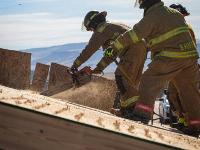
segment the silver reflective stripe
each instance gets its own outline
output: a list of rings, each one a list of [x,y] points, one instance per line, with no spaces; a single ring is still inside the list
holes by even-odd
[[[139,96],[136,96],[132,97],[128,99],[125,101],[120,101],[120,103],[121,107],[125,108],[128,107],[134,103],[138,100]]]
[[[189,30],[188,26],[182,26],[184,27],[179,27],[163,34],[157,37],[152,39],[148,42],[148,46],[151,47],[162,42],[167,40],[177,35],[185,32],[189,32]]]
[[[89,18],[89,19],[86,24],[87,27],[91,21],[97,14],[98,13],[94,14]]]

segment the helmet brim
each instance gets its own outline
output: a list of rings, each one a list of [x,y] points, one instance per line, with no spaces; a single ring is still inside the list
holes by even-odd
[[[103,11],[98,14],[96,15],[102,15],[106,17],[107,15],[107,11]]]

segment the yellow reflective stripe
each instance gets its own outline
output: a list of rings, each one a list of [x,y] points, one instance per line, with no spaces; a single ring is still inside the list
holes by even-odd
[[[121,108],[122,106],[124,108],[129,106],[138,100],[139,96],[136,96],[132,97],[128,99],[125,101],[120,101]]]
[[[187,128],[188,125],[186,121],[184,121],[184,126],[186,126]]]
[[[119,50],[124,48],[123,45],[123,43],[122,45],[118,39],[117,38],[113,44],[114,46],[115,47]]]
[[[185,119],[183,118],[179,118],[178,123],[183,124],[185,125],[183,126],[188,126],[188,125]]]
[[[182,123],[182,125],[185,121],[185,119],[183,118],[179,118],[178,121],[178,123]]]
[[[106,61],[101,61],[100,64],[101,66],[106,67],[108,65],[104,62]]]
[[[189,30],[188,26],[183,26],[185,27],[180,27],[172,30],[157,37],[152,39],[148,42],[148,46],[150,46],[150,47],[160,43],[173,37],[179,34],[186,32],[190,31]]]
[[[104,30],[108,25],[107,23],[102,24],[104,25],[99,25],[101,26],[97,28],[96,31],[102,33]]]
[[[131,40],[134,42],[132,43],[136,43],[140,41],[135,31],[133,30],[129,30],[128,33],[131,38]]]
[[[75,63],[78,67],[79,66],[81,65],[81,61],[77,59],[76,61],[75,59]]]
[[[166,51],[162,51],[155,55],[155,57],[164,56],[162,57],[177,58],[186,58],[198,56],[198,54],[196,50],[191,50],[193,51],[179,52]]]
[[[111,38],[111,40],[113,40],[117,39],[117,37],[121,34],[117,32],[115,32]]]

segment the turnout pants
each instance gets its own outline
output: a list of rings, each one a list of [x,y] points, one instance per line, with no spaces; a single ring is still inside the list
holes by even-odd
[[[170,81],[168,87],[168,99],[170,106],[171,109],[174,114],[178,117],[183,117],[184,112],[185,114],[184,110],[183,105],[181,102],[178,91],[177,90],[177,89],[173,83],[173,82]]]
[[[129,107],[132,103],[132,97],[137,96],[139,95],[138,91],[138,87],[141,77],[146,57],[146,47],[144,42],[140,42],[139,44],[131,46],[124,55],[120,57],[120,61],[115,72],[116,82],[117,86],[120,91],[121,97],[120,101],[121,103],[121,107]]]
[[[200,127],[200,94],[197,87],[199,80],[199,75],[200,75],[196,58],[190,58],[176,59],[160,57],[160,58],[155,60],[150,64],[148,69],[145,71],[141,79],[141,83],[139,88],[139,92],[140,96],[136,105],[135,109],[137,109],[140,111],[144,111],[148,113],[152,113],[154,105],[155,100],[160,91],[168,81],[171,81],[174,85],[179,93],[180,99],[185,111],[185,117],[188,125],[191,126],[196,126]]]

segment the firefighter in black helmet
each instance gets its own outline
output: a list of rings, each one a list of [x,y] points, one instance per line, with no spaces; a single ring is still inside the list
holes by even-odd
[[[127,52],[125,53],[122,52],[120,55],[115,55],[111,58],[104,56],[102,58],[93,71],[94,74],[101,74],[102,72],[108,65],[116,60],[117,56],[120,60],[117,67],[115,73],[115,77],[119,95],[121,95],[120,100],[120,105],[122,109],[135,99],[128,99],[134,95],[138,95],[138,91],[137,89],[142,72],[144,63],[146,56],[146,46],[143,40],[138,45],[134,45],[129,47]],[[115,23],[107,22],[106,19],[107,12],[105,11],[101,12],[97,11],[89,11],[86,15],[84,19],[83,24],[87,31],[92,31],[93,33],[89,41],[78,57],[75,60],[71,69],[80,67],[83,63],[87,61],[95,52],[101,48],[104,50],[107,49],[110,45],[117,37],[131,29],[130,27],[121,23]],[[112,113],[121,115],[121,109],[111,109]],[[131,78],[128,77],[131,76]]]
[[[90,31],[96,29],[99,24],[106,21],[107,12],[105,11],[101,12],[97,11],[91,11],[87,13],[84,19],[84,20],[83,24],[87,31]]]
[[[101,12],[97,11],[89,11],[84,18],[83,25],[82,23],[82,28],[84,28],[88,31],[90,31],[94,32],[92,36],[89,41],[89,42],[83,50],[81,54],[77,57],[73,63],[72,67],[70,68],[76,68],[76,69],[80,66],[96,52],[99,48],[105,44],[105,41],[100,39],[99,34],[99,33],[103,32],[103,30],[107,25],[106,20],[107,12],[105,11]],[[125,30],[124,28],[123,32]],[[109,36],[108,38],[110,38]]]

